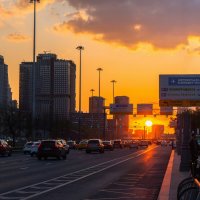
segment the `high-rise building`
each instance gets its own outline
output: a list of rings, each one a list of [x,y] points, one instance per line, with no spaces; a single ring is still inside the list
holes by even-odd
[[[106,100],[102,97],[94,96],[90,97],[89,98],[89,113],[104,113],[105,101]]]
[[[117,137],[123,137],[127,136],[129,128],[129,115],[121,114],[116,114],[115,113],[114,118],[116,120],[117,132],[116,130],[117,134]],[[115,99],[115,104],[129,104],[129,97],[125,96],[116,96]]]
[[[37,118],[40,117],[50,116],[56,118],[68,118],[70,112],[75,112],[75,91],[76,69],[76,65],[70,60],[64,60],[58,59],[56,54],[47,53],[43,54],[39,54],[37,57],[37,61],[35,67],[35,113]],[[20,77],[19,108],[25,111],[32,111],[32,72],[33,62],[22,62],[20,65]]]
[[[12,98],[11,88],[10,88],[8,76],[8,64],[7,66],[4,62],[4,57],[0,55],[0,106],[4,107],[9,106],[11,106]]]

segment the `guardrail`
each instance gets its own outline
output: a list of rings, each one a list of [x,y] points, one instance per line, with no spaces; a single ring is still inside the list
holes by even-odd
[[[200,200],[200,181],[199,183],[198,179],[191,177],[189,177],[187,178],[180,182],[180,183],[177,190],[177,200]]]

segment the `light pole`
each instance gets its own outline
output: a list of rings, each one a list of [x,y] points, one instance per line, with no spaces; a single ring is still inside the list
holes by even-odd
[[[33,136],[33,139],[35,139],[34,128],[35,110],[35,81],[36,83],[35,78],[36,80],[35,73],[36,70],[35,67],[36,62],[35,64],[36,47],[36,3],[40,3],[40,0],[29,0],[31,1],[29,2],[34,4],[34,20],[33,37],[33,59],[32,76],[32,119],[33,125],[32,123],[33,128],[32,126],[33,134],[32,132]]]
[[[84,49],[84,47],[83,46],[79,46],[75,49],[79,50],[80,54],[80,70],[79,74],[80,72],[79,77],[79,131],[78,129],[79,134],[79,138],[80,140],[80,136],[81,124],[81,115],[80,117],[81,113],[81,92],[82,84],[81,86],[82,78],[81,80],[82,76],[82,52]]]
[[[91,105],[92,103],[90,111],[92,113],[92,117],[91,128],[93,128],[93,94],[95,90],[93,89],[89,90],[91,91],[92,97],[91,102],[92,100]]]
[[[92,94],[92,98],[93,96],[93,94],[95,90],[93,89],[90,90]]]
[[[111,82],[113,85],[113,105],[115,103],[114,94],[114,85],[117,81],[116,80],[112,80]]]
[[[99,71],[99,98],[100,96],[100,74],[102,70],[103,72],[103,69],[101,68],[97,68],[97,71]]]
[[[92,100],[91,111],[93,114],[93,94],[95,90],[93,89],[90,90],[92,94]]]

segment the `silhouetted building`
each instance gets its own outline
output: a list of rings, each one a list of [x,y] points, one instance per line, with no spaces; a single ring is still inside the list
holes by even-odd
[[[11,89],[9,84],[8,73],[8,64],[7,66],[4,62],[4,57],[0,55],[0,106],[4,107],[11,106],[12,102],[12,96]]]
[[[105,101],[106,100],[102,97],[94,96],[93,97],[89,97],[89,113],[104,113]]]
[[[46,53],[44,54],[39,54],[37,57],[37,61],[35,67],[35,109],[36,117],[38,118],[49,116],[56,118],[68,118],[70,112],[75,112],[75,91],[76,69],[76,65],[70,60],[65,60],[57,59],[57,54]],[[24,111],[32,112],[32,72],[33,62],[22,62],[20,65],[20,80],[19,103],[19,108]]]
[[[125,136],[126,138],[129,130],[129,115],[123,114],[116,114],[115,113],[114,118],[116,120],[117,132],[116,130],[117,134],[117,135],[115,136],[120,138]],[[129,104],[129,97],[125,96],[116,96],[115,99],[115,104]]]
[[[153,138],[158,139],[160,139],[162,134],[164,134],[164,125],[158,125],[154,124],[153,126],[152,124],[152,133],[151,133]]]
[[[102,113],[80,113],[81,128],[82,138],[86,137],[91,138],[101,138],[103,137],[104,127],[104,119],[105,121],[108,120],[104,118],[107,117]],[[74,127],[78,127],[79,121],[79,113],[71,113],[70,116],[70,120]]]

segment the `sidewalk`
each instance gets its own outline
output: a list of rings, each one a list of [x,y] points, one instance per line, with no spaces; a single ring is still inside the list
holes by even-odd
[[[189,177],[189,172],[180,172],[179,170],[180,162],[180,158],[174,150],[173,149],[170,158],[165,175],[163,181],[159,195],[158,200],[176,200],[177,194],[177,189],[180,182],[184,179],[188,177]]]

